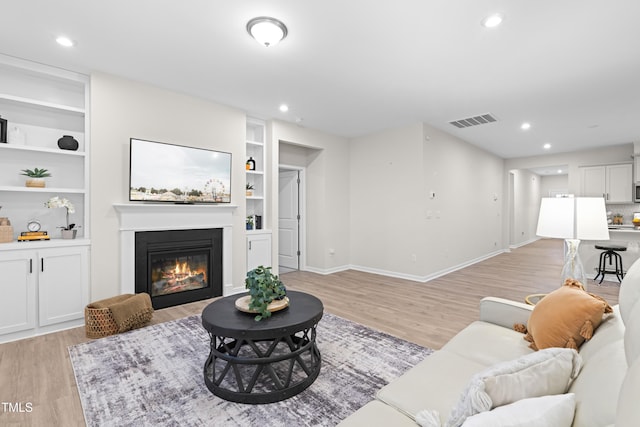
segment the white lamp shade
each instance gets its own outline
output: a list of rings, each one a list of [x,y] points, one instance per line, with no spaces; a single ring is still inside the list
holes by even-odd
[[[542,198],[536,234],[541,237],[589,240],[608,240],[609,236],[604,199],[593,197],[579,197],[577,198]]]

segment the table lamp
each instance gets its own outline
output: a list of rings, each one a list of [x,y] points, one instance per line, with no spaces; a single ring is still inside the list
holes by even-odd
[[[587,284],[587,278],[578,253],[579,244],[581,240],[609,240],[609,235],[604,198],[592,197],[559,197],[557,198],[542,198],[540,209],[536,235],[541,237],[560,238],[565,239],[565,259],[561,277],[562,283],[568,278],[572,278],[581,282],[586,290]]]

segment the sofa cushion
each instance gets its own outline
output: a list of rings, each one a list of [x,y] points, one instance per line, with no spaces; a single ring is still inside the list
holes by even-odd
[[[573,380],[577,377],[582,363],[580,355],[575,350],[559,348],[550,348],[526,355],[512,361],[502,362],[474,375],[463,392],[457,404],[452,410],[446,424],[449,427],[460,426],[469,416],[526,398],[565,393]]]
[[[631,366],[636,359],[640,356],[640,301],[635,304],[626,320],[624,339],[625,350],[627,365]]]
[[[415,420],[417,413],[425,409],[437,410],[443,423],[451,409],[458,400],[463,389],[468,383],[472,376],[487,367],[457,354],[443,350],[438,350],[399,377],[378,391],[376,398]]]
[[[339,427],[358,427],[380,425],[398,427],[416,427],[416,423],[410,418],[404,415],[392,407],[380,401],[375,400],[368,403],[349,416],[338,424]]]
[[[617,305],[613,307],[613,313],[609,315],[604,316],[600,325],[594,333],[591,339],[584,342],[579,351],[584,363],[602,348],[608,344],[623,339],[625,332],[625,328],[619,313],[619,308]]]
[[[620,312],[624,323],[626,324],[629,315],[636,302],[640,301],[640,259],[632,264],[630,268],[627,271],[620,286],[619,297]]]
[[[626,361],[623,340],[621,339],[605,345],[587,359],[583,359],[583,366],[581,372],[570,387],[569,392],[576,394],[576,412],[574,420],[574,427],[601,427],[615,422],[615,416],[618,394],[626,372]]]
[[[475,321],[461,331],[442,347],[442,349],[452,352],[483,365],[487,367],[503,361],[515,359],[521,356],[532,353],[525,340],[523,340],[522,334],[511,329],[486,322],[480,321]]]
[[[593,333],[600,323],[605,312],[611,312],[612,308],[602,299],[586,292],[580,283],[572,279],[567,279],[564,285],[547,295],[537,304],[532,312],[527,325],[528,333],[526,338],[532,342],[531,347],[535,349],[542,349],[551,347],[578,348],[587,339],[591,338]]]
[[[638,396],[640,396],[640,359],[636,359],[629,369],[620,390],[615,425],[617,427],[637,427],[640,419],[640,406],[638,403]]]
[[[574,393],[545,396],[520,400],[508,405],[498,407],[490,411],[482,412],[467,418],[461,427],[538,427],[542,426],[565,427],[571,427],[573,421],[576,402]]]

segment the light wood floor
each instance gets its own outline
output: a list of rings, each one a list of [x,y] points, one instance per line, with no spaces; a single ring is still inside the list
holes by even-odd
[[[540,240],[533,243],[425,283],[420,283],[354,271],[347,271],[326,276],[304,272],[284,273],[281,278],[288,288],[312,293],[322,300],[326,311],[436,350],[468,324],[478,318],[478,303],[483,296],[494,296],[523,301],[526,295],[534,293],[547,293],[558,287],[562,261],[562,240]],[[0,402],[22,403],[23,409],[28,401],[34,407],[30,413],[15,414],[7,412],[0,403],[0,426],[84,426],[84,420],[73,372],[67,350],[68,346],[87,341],[83,327],[0,345]],[[155,311],[152,323],[159,323],[199,313],[211,300]],[[590,280],[589,291],[601,295],[612,305],[617,303],[619,286],[612,282],[605,282],[599,287]]]

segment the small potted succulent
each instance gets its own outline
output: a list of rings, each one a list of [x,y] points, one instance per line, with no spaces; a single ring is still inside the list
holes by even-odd
[[[283,283],[279,280],[278,276],[273,274],[270,267],[259,266],[248,272],[245,281],[245,286],[249,291],[250,299],[248,309],[258,313],[254,320],[259,321],[272,315],[269,306],[272,302],[286,299],[286,289]],[[288,301],[285,301],[284,307],[288,306]]]
[[[44,178],[52,176],[46,169],[33,168],[35,169],[23,169],[21,175],[28,176],[25,185],[28,187],[36,187],[41,188],[45,187],[45,182]]]
[[[252,196],[253,194],[254,186],[252,184],[248,183],[246,183],[246,196]]]

